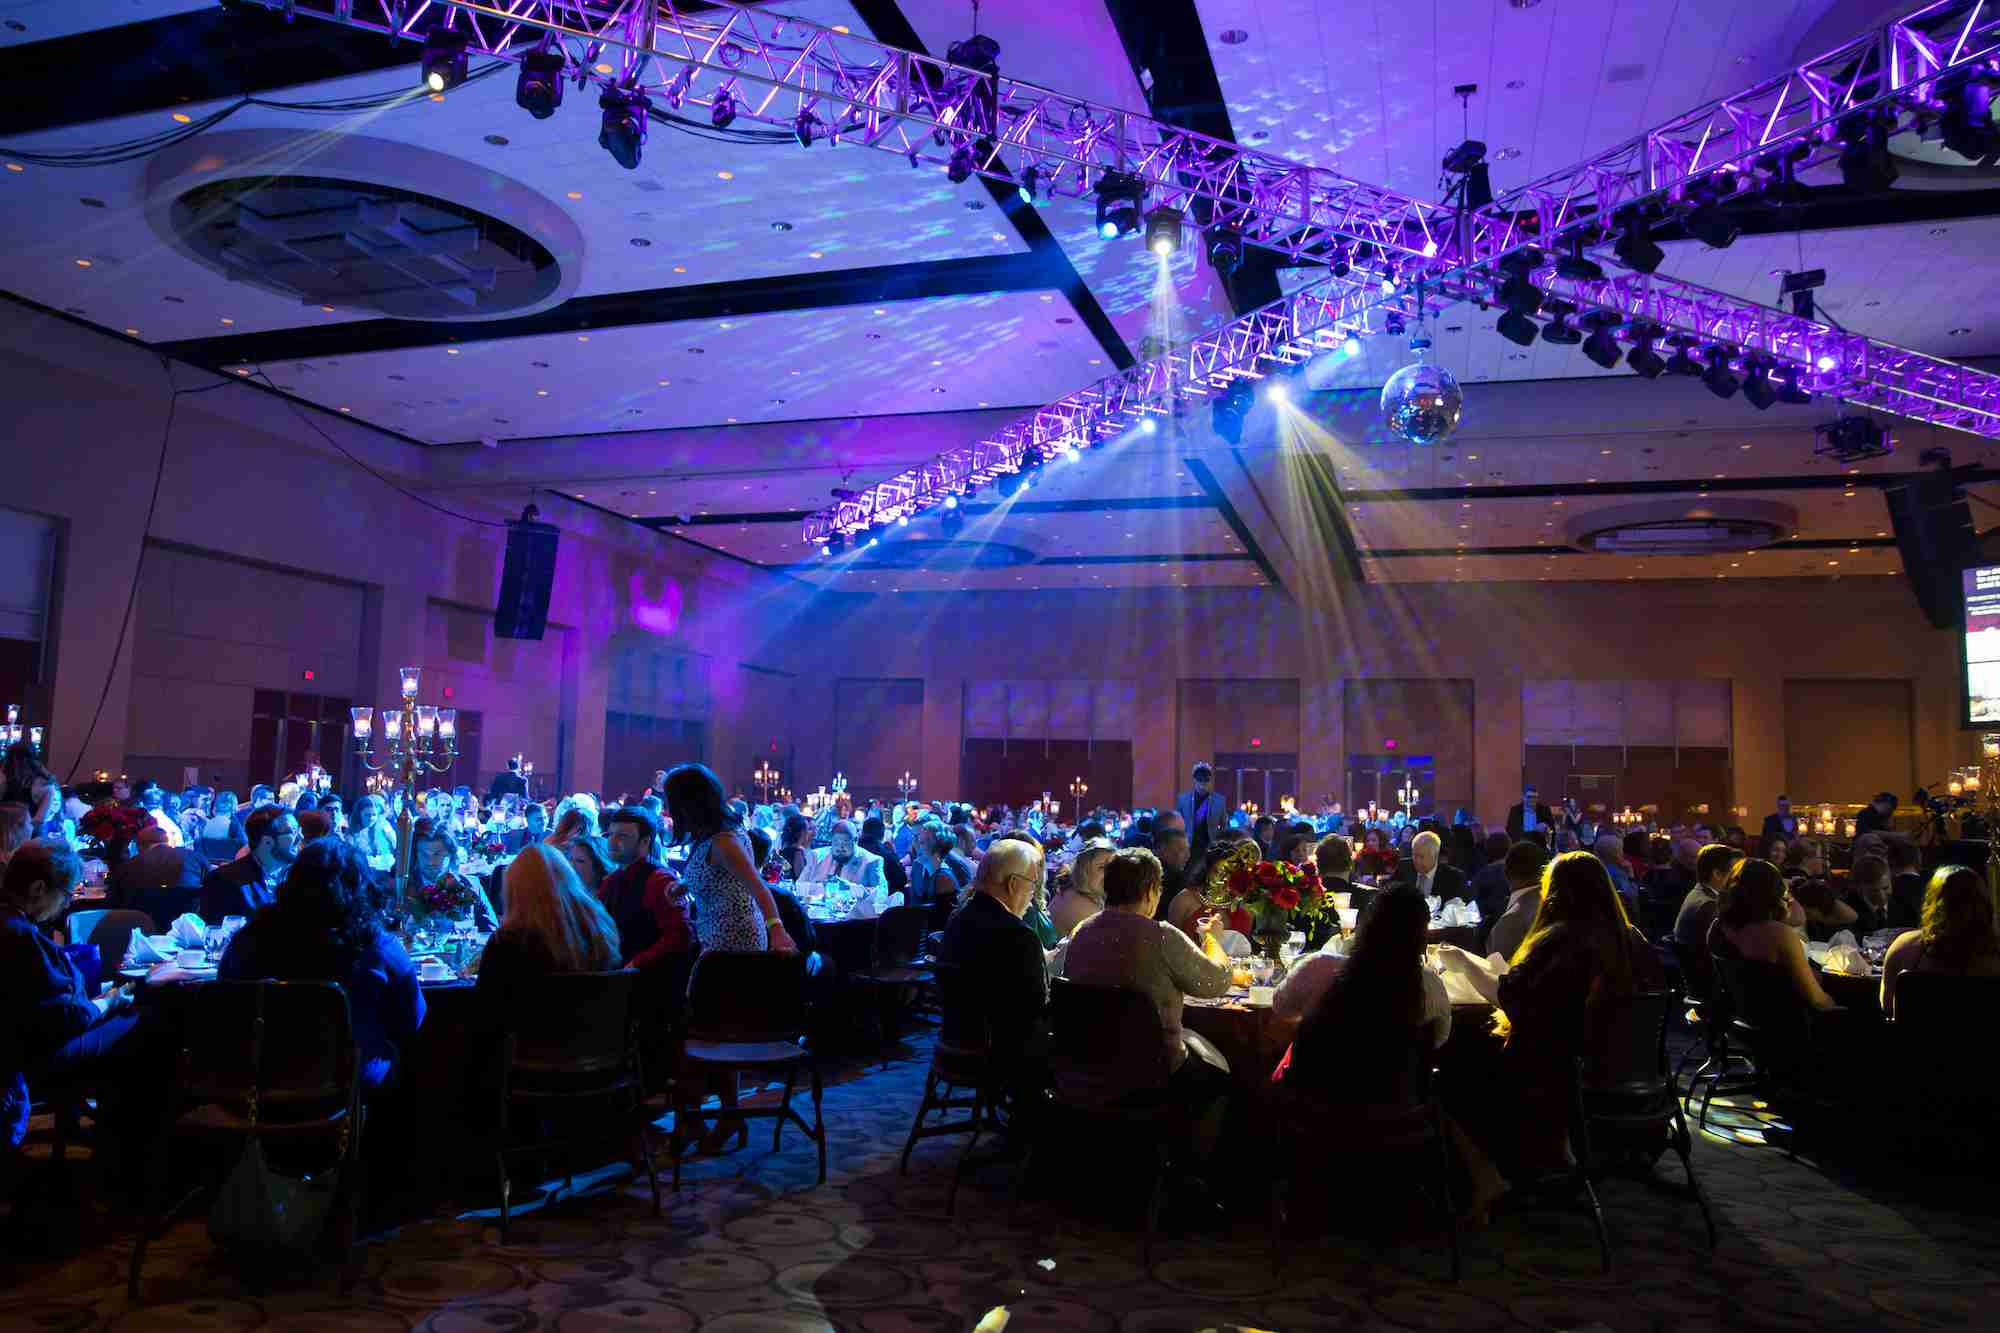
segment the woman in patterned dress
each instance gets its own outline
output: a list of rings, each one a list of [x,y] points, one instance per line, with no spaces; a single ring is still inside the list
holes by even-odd
[[[681,878],[693,911],[696,941],[701,951],[797,953],[797,946],[785,931],[774,900],[757,871],[748,842],[727,802],[720,778],[703,764],[681,764],[667,773],[663,795],[677,841],[691,846]],[[720,1152],[733,1136],[739,1148],[747,1141],[747,1123],[734,1113],[737,1093],[735,1075],[726,1073],[715,1088],[721,1108],[714,1128],[701,1141],[702,1152]]]

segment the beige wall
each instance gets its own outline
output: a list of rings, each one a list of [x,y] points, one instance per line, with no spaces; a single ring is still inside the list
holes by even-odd
[[[124,770],[127,754],[223,752],[215,760],[246,760],[249,688],[350,688],[361,702],[393,699],[395,668],[410,662],[428,667],[424,697],[484,712],[486,768],[523,749],[552,782],[559,728],[570,786],[600,784],[612,636],[632,634],[721,665],[733,687],[740,663],[765,661],[764,627],[786,623],[797,585],[539,491],[533,498],[562,531],[548,636],[538,644],[493,640],[489,623],[504,549],[505,529],[452,519],[405,497],[334,451],[299,413],[382,473],[420,475],[419,447],[234,383],[178,400],[151,535],[172,550],[149,553],[134,636],[119,650],[119,614],[128,602],[173,385],[199,388],[225,382],[182,365],[168,372],[152,353],[23,307],[10,307],[0,350],[0,427],[8,444],[6,503],[64,523],[50,716],[52,762],[59,773]],[[515,515],[525,495],[452,496],[451,509],[493,522]],[[746,692],[730,687],[709,705],[711,733],[734,736]],[[733,741],[716,755],[726,782],[748,772]],[[312,663],[321,678],[307,687],[300,670]],[[101,692],[103,714],[85,743]]]

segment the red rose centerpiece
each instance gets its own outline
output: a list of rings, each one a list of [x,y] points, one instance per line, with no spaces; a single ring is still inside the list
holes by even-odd
[[[1258,950],[1278,964],[1280,951],[1288,938],[1295,916],[1318,922],[1334,912],[1334,902],[1324,889],[1315,865],[1264,860],[1257,843],[1248,841],[1238,845],[1211,867],[1206,896],[1212,905],[1227,909],[1242,908],[1253,917]]]

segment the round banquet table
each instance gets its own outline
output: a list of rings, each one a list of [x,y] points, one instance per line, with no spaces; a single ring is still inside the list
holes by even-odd
[[[1231,1076],[1240,1093],[1259,1098],[1269,1094],[1271,1076],[1298,1028],[1276,1016],[1268,1002],[1252,1004],[1245,990],[1234,989],[1226,996],[1214,1001],[1188,1000],[1183,1003],[1182,1028],[1202,1035],[1229,1061]],[[1487,1059],[1498,1042],[1492,1030],[1493,1006],[1483,1004],[1453,1004],[1452,1033],[1438,1053],[1437,1064],[1448,1072],[1452,1066]]]

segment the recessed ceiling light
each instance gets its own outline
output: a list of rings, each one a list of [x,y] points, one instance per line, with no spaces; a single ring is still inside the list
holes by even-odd
[[[225,326],[233,326],[235,322],[232,318],[226,317],[222,317],[219,322]]]
[[[793,230],[793,224],[787,221],[778,220],[771,222],[770,227],[774,232],[785,233]]]
[[[1241,45],[1248,41],[1249,37],[1248,32],[1242,29],[1233,28],[1223,30],[1219,35],[1219,39],[1223,44],[1234,46]]]
[[[484,135],[484,141],[488,144],[494,146],[507,146],[510,142],[507,136],[495,133]]]
[[[582,343],[586,343],[590,341],[589,335],[577,335],[576,340]]]
[[[537,396],[545,397],[549,395],[549,391],[544,388],[539,388],[535,391]]]
[[[608,63],[599,63],[593,67],[596,73],[604,75],[609,75],[614,73],[614,67]]]
[[[351,407],[343,406],[338,409],[342,413],[351,414],[352,411]]]
[[[823,252],[819,251],[811,251],[808,257],[816,260],[824,258]]]
[[[1608,448],[1600,449],[1600,456],[1609,456],[1612,452],[1612,450]]]
[[[689,354],[700,355],[705,354],[705,348],[698,346],[690,346],[687,350]]]
[[[1967,326],[1958,326],[1948,330],[1949,336],[1962,336],[1970,333],[1971,329]]]
[[[566,198],[573,200],[580,200],[583,196],[581,192],[573,190],[566,192]]]
[[[629,244],[636,248],[650,248],[652,244],[650,239],[643,237],[635,237],[630,239]]]
[[[334,307],[330,305],[322,305],[320,308],[323,313],[334,313]]]
[[[737,423],[738,418],[731,416],[725,418],[726,423],[731,424]]]
[[[734,172],[725,169],[717,171],[717,178],[721,180],[728,181],[735,179]]]
[[[671,271],[677,274],[684,274],[687,272],[687,268],[683,265],[674,265]]]
[[[81,268],[88,268],[92,267],[92,261],[86,258],[79,258],[74,261],[76,265]]]
[[[1522,149],[1512,146],[1508,146],[1498,149],[1495,153],[1495,161],[1510,161],[1520,157]]]
[[[656,382],[659,387],[667,387],[671,385],[671,379],[661,379]]]
[[[1943,226],[1936,226],[1929,229],[1928,234],[1933,237],[1942,237],[1948,234],[1948,228]]]
[[[16,162],[8,162],[5,167],[8,171],[17,173],[24,172],[25,168],[23,164]]]
[[[176,123],[185,125],[191,123],[192,117],[186,113],[182,112],[175,112],[170,116]]]
[[[445,351],[447,355],[456,356],[461,354],[461,349],[455,348],[446,348]]]
[[[851,29],[846,25],[836,25],[832,27],[831,31],[843,35],[848,35]]]
[[[139,331],[135,328],[126,328],[125,332],[128,336],[137,337]]]

